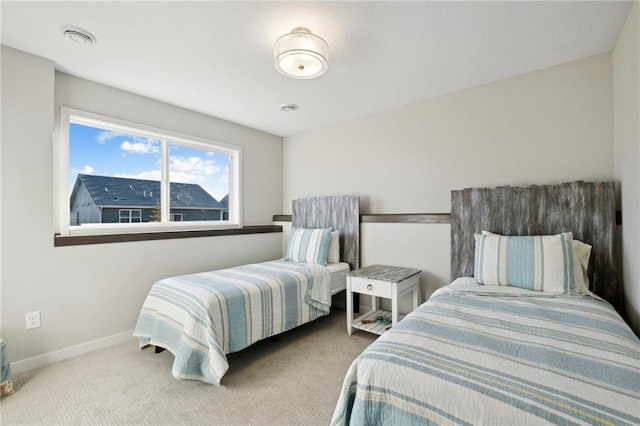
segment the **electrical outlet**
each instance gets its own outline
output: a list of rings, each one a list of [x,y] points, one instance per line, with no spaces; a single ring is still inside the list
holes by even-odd
[[[31,329],[36,328],[41,326],[41,320],[40,311],[36,311],[34,312],[26,313],[25,315],[25,319],[26,329]]]

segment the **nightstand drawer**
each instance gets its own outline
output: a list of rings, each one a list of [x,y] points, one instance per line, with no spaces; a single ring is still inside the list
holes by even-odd
[[[354,292],[380,297],[391,298],[393,291],[393,285],[391,282],[359,277],[349,277],[351,284],[351,291]]]

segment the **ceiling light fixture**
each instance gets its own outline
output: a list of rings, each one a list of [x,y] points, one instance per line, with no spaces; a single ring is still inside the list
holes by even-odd
[[[68,25],[60,26],[60,30],[64,36],[79,44],[95,44],[97,41],[96,37],[90,32],[82,28],[74,26]]]
[[[308,29],[301,27],[296,27],[290,33],[284,35],[277,39],[274,46],[274,61],[276,69],[281,73],[289,77],[300,79],[308,79],[317,77],[325,73],[328,67],[328,56],[329,50],[328,45],[325,40],[311,33]]]
[[[298,107],[294,104],[283,104],[285,105],[281,105],[280,108],[283,112],[291,112],[296,111]]]

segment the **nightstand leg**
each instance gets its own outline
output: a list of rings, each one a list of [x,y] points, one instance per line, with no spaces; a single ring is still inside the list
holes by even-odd
[[[347,313],[347,327],[348,335],[351,335],[353,330],[352,326],[353,320],[353,294],[351,290],[351,286],[349,280],[347,280],[347,286],[346,301],[347,305],[346,309]]]
[[[398,295],[396,291],[394,291],[392,295],[392,325],[394,326],[397,324],[398,320]]]
[[[413,292],[413,308],[415,309],[419,306],[420,300],[420,289],[417,285]]]

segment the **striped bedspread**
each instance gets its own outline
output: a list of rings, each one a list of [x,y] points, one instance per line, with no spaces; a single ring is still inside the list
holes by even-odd
[[[172,373],[176,378],[199,380],[218,385],[229,366],[225,354],[239,351],[260,340],[291,329],[329,313],[331,299],[329,273],[324,266],[280,260],[241,266],[223,270],[172,277],[159,281],[153,285],[142,307],[134,332],[137,337],[141,348],[150,344],[169,349],[175,356]]]
[[[508,287],[490,288],[461,279],[435,293],[430,299],[366,349],[353,363],[348,371],[332,421],[332,425],[410,425],[414,424],[513,425],[561,424],[640,425],[640,341],[609,304],[594,296],[546,296],[541,293]]]

